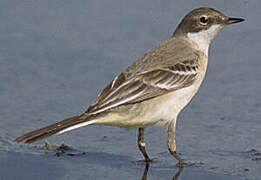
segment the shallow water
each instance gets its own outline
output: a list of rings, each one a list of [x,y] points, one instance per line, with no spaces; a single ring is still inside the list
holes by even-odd
[[[245,18],[246,22],[226,28],[214,41],[210,49],[209,66],[206,78],[198,94],[179,117],[177,131],[177,146],[182,158],[191,164],[183,169],[178,178],[183,180],[192,179],[232,180],[237,179],[261,179],[261,147],[260,134],[261,98],[260,94],[261,84],[261,65],[259,52],[261,47],[261,32],[260,16],[261,0],[245,1],[188,1],[184,2],[174,1],[138,1],[102,0],[84,1],[59,1],[55,0],[35,1],[1,0],[0,5],[0,101],[0,180],[27,179],[140,179],[145,179],[146,173],[144,174],[145,165],[136,163],[141,157],[136,144],[136,131],[100,126],[91,126],[59,136],[48,138],[50,142],[56,144],[63,142],[73,148],[74,157],[67,154],[57,157],[53,151],[46,154],[44,150],[35,145],[18,145],[12,140],[24,133],[84,111],[105,85],[147,50],[169,38],[182,17],[190,10],[196,7],[207,6],[216,8],[228,15]],[[146,130],[147,151],[155,160],[148,169],[147,179],[171,179],[180,171],[175,165],[176,161],[167,153],[166,142],[166,134],[164,129],[151,127]],[[35,144],[42,146],[44,141]]]

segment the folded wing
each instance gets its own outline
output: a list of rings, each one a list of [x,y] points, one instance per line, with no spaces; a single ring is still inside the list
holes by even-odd
[[[199,63],[197,59],[193,59],[180,62],[172,66],[156,69],[140,73],[135,75],[130,78],[126,78],[126,76],[122,73],[113,80],[102,92],[98,97],[94,103],[90,106],[86,113],[91,114],[96,114],[102,112],[120,105],[131,104],[147,100],[164,94],[168,92],[180,89],[191,85],[195,79],[198,73],[199,69]]]

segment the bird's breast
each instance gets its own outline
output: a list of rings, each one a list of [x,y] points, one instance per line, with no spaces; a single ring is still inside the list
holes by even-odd
[[[192,99],[198,91],[201,84],[204,78],[206,70],[206,68],[202,66],[202,72],[198,74],[197,78],[192,85],[189,86],[184,88],[167,93],[166,94],[150,100],[145,102],[142,103],[144,103],[143,110],[141,114],[143,114],[143,119],[147,119],[154,122],[158,125],[166,125],[170,121],[176,120],[177,117],[180,112]]]

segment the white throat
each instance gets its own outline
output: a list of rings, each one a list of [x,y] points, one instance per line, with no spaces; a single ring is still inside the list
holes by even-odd
[[[222,26],[220,25],[212,25],[209,29],[205,30],[202,30],[198,32],[194,33],[188,33],[187,36],[188,38],[198,45],[200,51],[202,51],[208,58],[208,50],[211,42],[221,30],[222,28]]]

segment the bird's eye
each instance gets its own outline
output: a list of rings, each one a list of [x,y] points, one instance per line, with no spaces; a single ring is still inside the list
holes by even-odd
[[[200,22],[202,25],[206,25],[208,22],[208,18],[206,16],[202,16],[201,18],[200,16]]]

